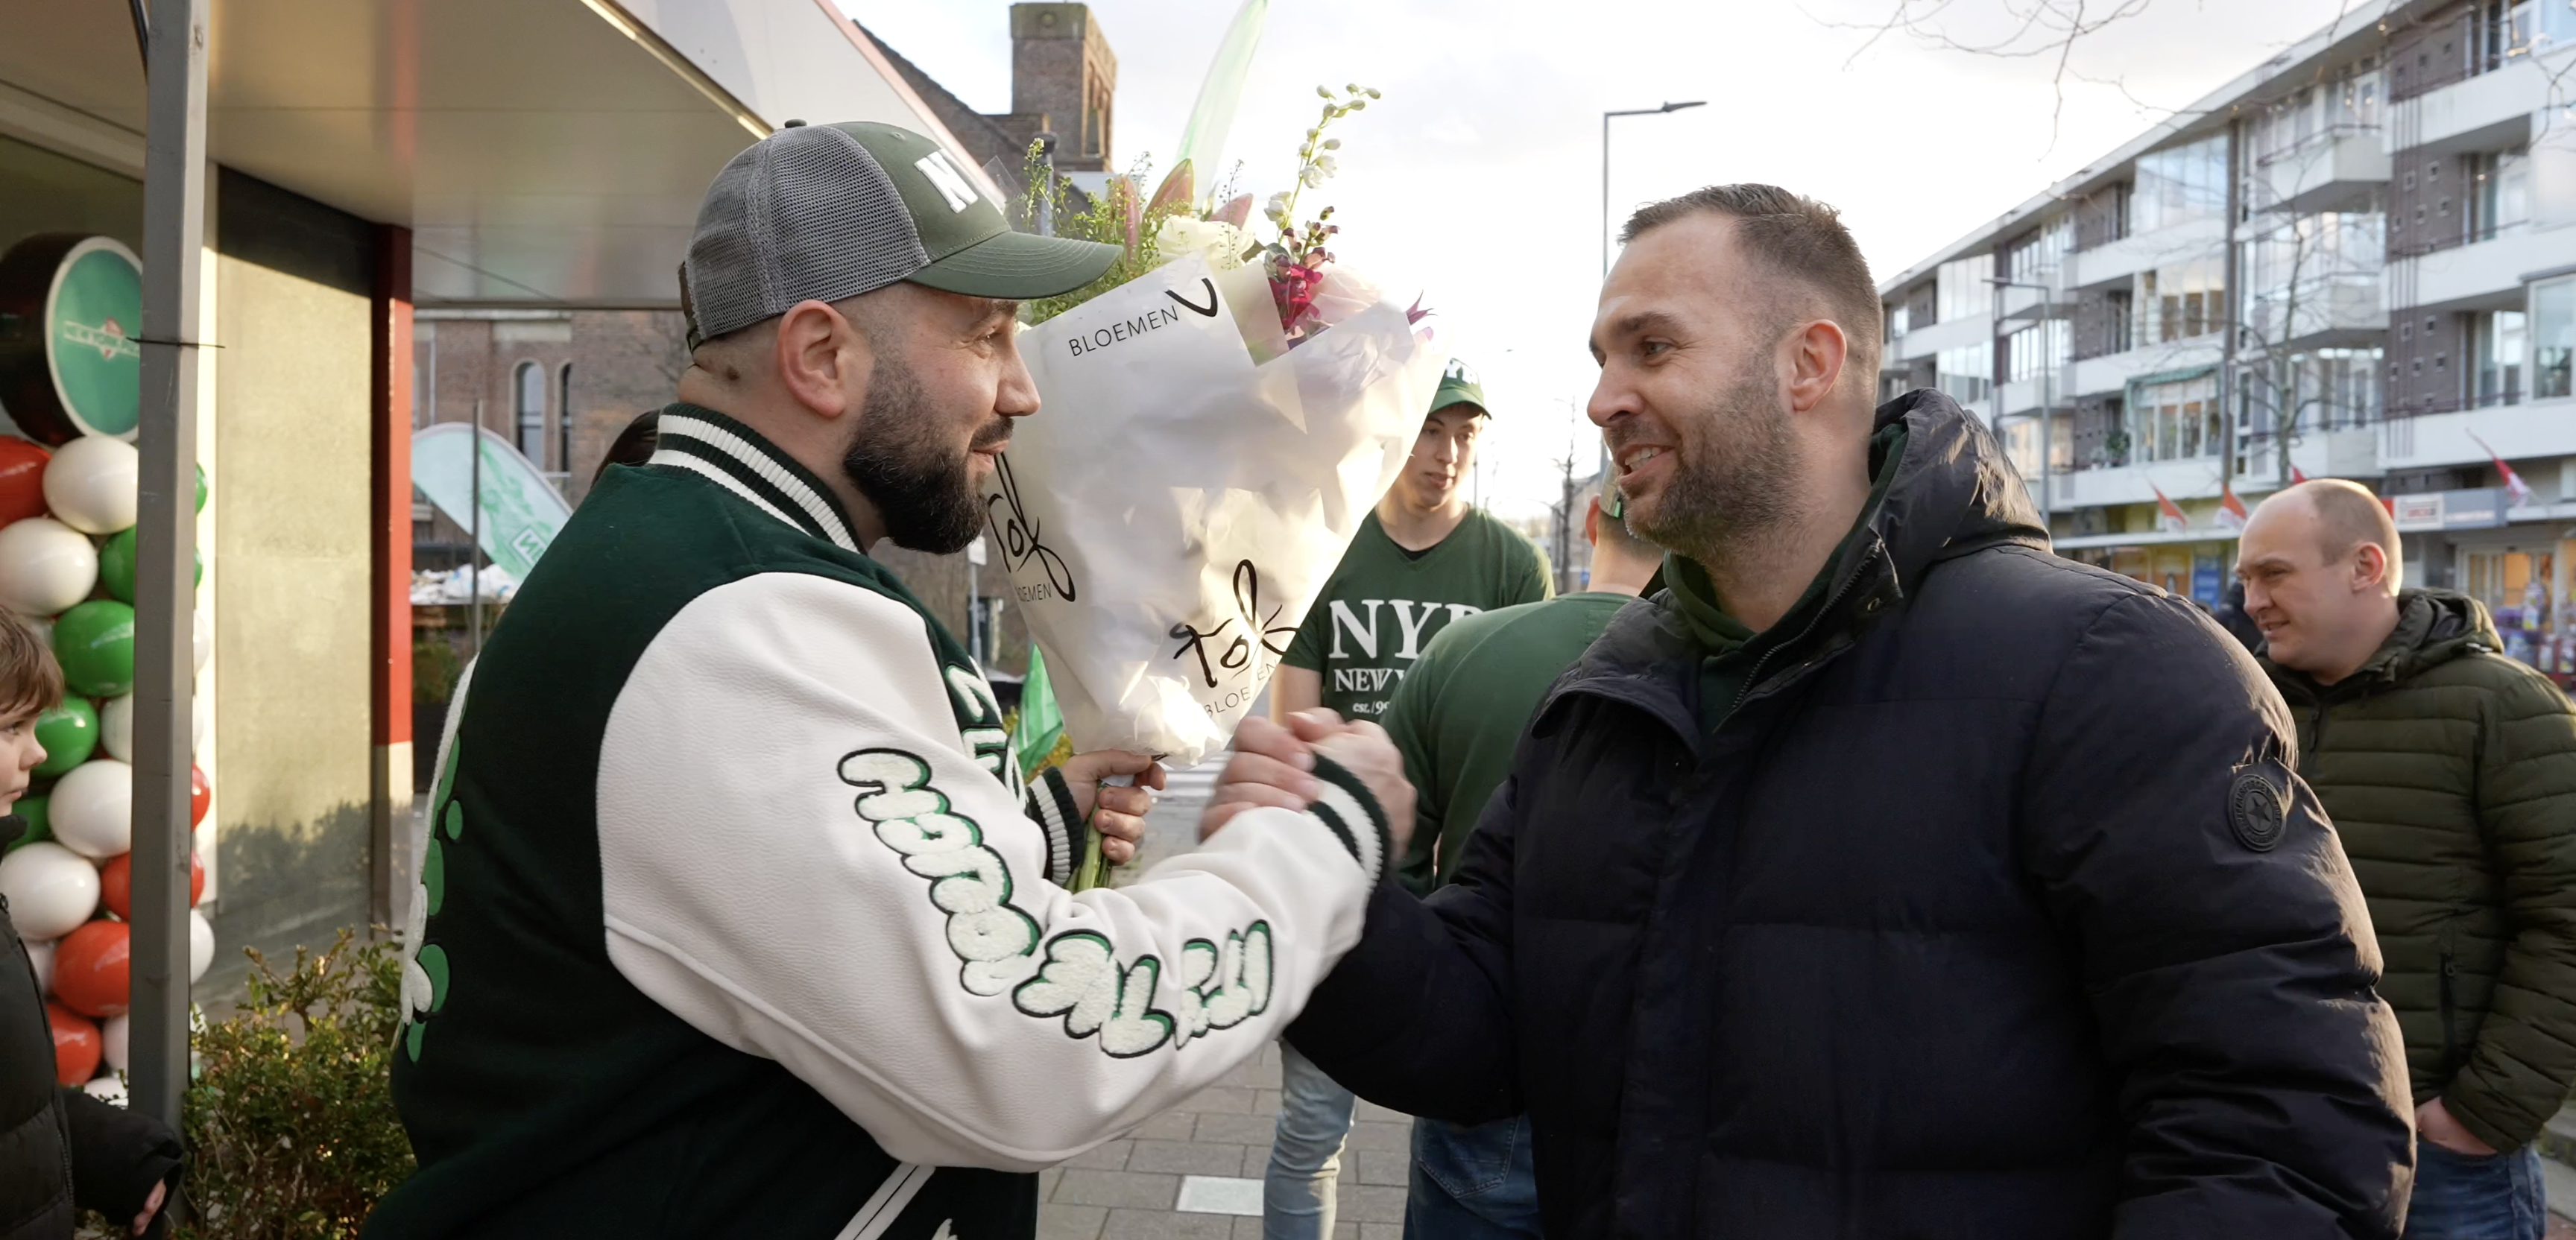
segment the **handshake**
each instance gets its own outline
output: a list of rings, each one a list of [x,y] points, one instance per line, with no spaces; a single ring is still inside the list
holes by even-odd
[[[1244,720],[1234,736],[1234,755],[1222,772],[1200,821],[1199,837],[1204,842],[1245,809],[1269,805],[1301,812],[1322,793],[1323,783],[1311,773],[1319,756],[1331,760],[1362,780],[1386,819],[1390,842],[1387,864],[1391,869],[1406,853],[1415,822],[1415,793],[1405,774],[1401,756],[1382,727],[1366,721],[1344,722],[1329,708],[1294,712],[1285,727],[1257,715]]]

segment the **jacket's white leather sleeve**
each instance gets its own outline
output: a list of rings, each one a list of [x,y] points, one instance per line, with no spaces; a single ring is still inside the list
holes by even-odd
[[[1045,880],[1046,833],[961,741],[947,683],[917,613],[885,595],[807,574],[752,576],[698,597],[657,635],[622,688],[603,737],[597,793],[607,951],[618,969],[647,995],[724,1044],[782,1062],[907,1162],[1030,1170],[1060,1161],[1143,1122],[1250,1058],[1297,1013],[1311,989],[1359,936],[1367,894],[1384,868],[1385,830],[1363,787],[1333,767],[1325,796],[1304,814],[1271,808],[1243,815],[1196,852],[1166,860],[1133,886],[1073,895]]]

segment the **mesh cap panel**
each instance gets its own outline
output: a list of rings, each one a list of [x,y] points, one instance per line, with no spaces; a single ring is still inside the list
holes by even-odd
[[[841,301],[900,281],[930,261],[897,188],[871,154],[850,135],[829,127],[803,126],[780,131],[736,156],[718,175],[702,205],[685,270],[697,328],[704,339],[713,339],[781,314],[803,300]]]

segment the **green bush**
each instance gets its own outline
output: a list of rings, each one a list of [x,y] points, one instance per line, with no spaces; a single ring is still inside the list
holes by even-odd
[[[392,941],[358,943],[347,929],[318,956],[299,946],[292,966],[282,976],[254,949],[246,1001],[232,1018],[208,1026],[194,1037],[200,1070],[184,1101],[184,1123],[192,1162],[186,1184],[197,1217],[178,1234],[196,1240],[335,1240],[354,1236],[378,1199],[414,1171],[414,1156],[393,1107],[389,1085],[390,1056],[400,1024],[401,955]]]
[[[416,641],[413,650],[413,702],[418,703],[445,703],[450,701],[465,662],[464,657],[453,642],[434,637]]]

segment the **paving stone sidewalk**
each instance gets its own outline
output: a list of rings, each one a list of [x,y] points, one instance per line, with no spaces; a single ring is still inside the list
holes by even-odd
[[[1253,1203],[1268,1159],[1279,1095],[1280,1061],[1276,1044],[1217,1084],[1143,1126],[1129,1138],[1110,1142],[1060,1168],[1041,1173],[1040,1240],[1257,1240],[1262,1233],[1259,1217],[1177,1210],[1185,1176],[1250,1181]],[[1342,1160],[1335,1240],[1401,1240],[1410,1120],[1363,1101]]]

